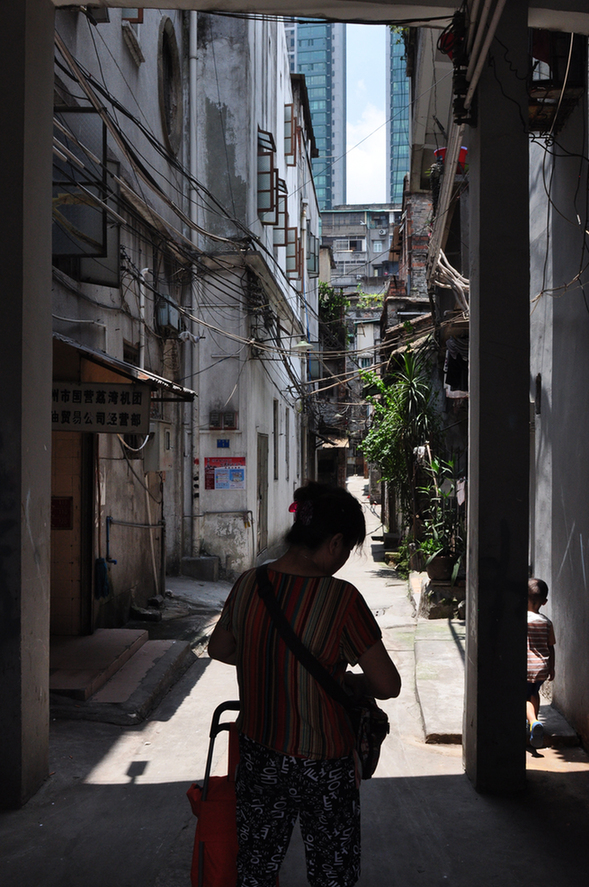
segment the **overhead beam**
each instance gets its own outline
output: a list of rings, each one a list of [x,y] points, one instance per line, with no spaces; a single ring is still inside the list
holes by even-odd
[[[397,3],[386,0],[293,0],[254,0],[250,2],[246,0],[144,0],[135,4],[139,7],[160,9],[167,8],[193,10],[222,13],[254,13],[281,16],[311,17],[343,22],[392,23],[421,24],[434,17],[449,20],[456,10],[457,6],[447,0],[432,0],[428,3],[407,1]],[[92,5],[114,8],[121,8],[129,5],[128,0],[93,0]],[[53,0],[55,7],[66,7],[74,5],[70,0]]]
[[[259,14],[282,16],[313,17],[339,22],[425,24],[434,19],[449,19],[460,6],[459,2],[451,3],[446,0],[431,0],[425,4],[423,0],[396,2],[392,0],[283,0],[196,0],[140,0],[136,5],[141,8],[198,10],[204,12]],[[529,6],[528,26],[532,27],[579,33],[589,35],[589,10],[586,0],[534,0]],[[128,0],[92,0],[91,5],[112,8],[123,8],[129,5]],[[55,7],[74,7],[72,0],[52,0]]]

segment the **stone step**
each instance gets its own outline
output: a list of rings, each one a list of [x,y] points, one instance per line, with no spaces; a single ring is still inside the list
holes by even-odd
[[[183,557],[181,561],[181,569],[182,575],[190,578],[212,582],[218,581],[219,577],[219,558],[215,556],[201,556],[199,557]]]
[[[136,724],[143,720],[160,701],[168,690],[196,659],[189,642],[170,639],[148,641],[95,693],[85,700],[57,694],[52,695],[51,704],[52,717],[90,720],[118,724]]]
[[[545,737],[545,744],[554,748],[578,746],[580,742],[579,736],[575,731],[568,723],[562,714],[553,706],[549,704],[541,704],[539,711],[539,719],[543,725]]]
[[[50,678],[49,687],[51,693],[83,701],[87,700],[106,684],[149,639],[148,632],[142,629],[97,629],[92,635],[75,637],[52,636],[50,644]]]

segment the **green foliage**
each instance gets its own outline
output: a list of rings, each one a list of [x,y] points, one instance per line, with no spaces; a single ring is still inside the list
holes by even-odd
[[[344,294],[342,289],[337,290],[330,284],[320,281],[318,285],[318,293],[319,309],[329,314],[337,314],[338,319],[342,308],[345,310],[350,307],[350,301]]]
[[[432,445],[436,445],[440,436],[435,396],[431,386],[429,363],[425,357],[408,350],[404,355],[402,364],[388,385],[373,372],[365,372],[362,377],[372,393],[366,398],[373,404],[374,412],[371,428],[361,446],[366,458],[380,467],[382,479],[391,483],[396,490],[407,527],[412,525],[416,514],[416,497],[417,467],[415,449],[429,441]]]
[[[350,305],[349,299],[344,294],[341,288],[337,290],[332,286],[324,282],[319,281],[318,292],[319,315],[322,322],[330,332],[334,338],[335,342],[339,343],[340,347],[345,347],[346,339],[345,314]]]
[[[356,307],[361,310],[365,309],[382,308],[384,301],[384,293],[368,294],[363,292],[360,286],[358,286],[357,290],[359,297]]]
[[[420,488],[419,492],[426,497],[427,510],[423,517],[423,531],[424,537],[418,546],[426,558],[426,564],[431,562],[438,555],[453,557],[454,563],[452,581],[455,581],[466,546],[465,542],[466,536],[463,516],[458,505],[456,494],[457,480],[455,459],[445,461],[433,456],[426,470],[428,481],[427,485]]]
[[[395,44],[405,43],[405,37],[409,30],[409,28],[398,25],[389,25],[391,32],[396,35]]]
[[[410,558],[415,546],[411,542],[407,536],[399,544],[394,559],[394,565],[395,571],[400,578],[407,578],[411,570],[410,563]]]

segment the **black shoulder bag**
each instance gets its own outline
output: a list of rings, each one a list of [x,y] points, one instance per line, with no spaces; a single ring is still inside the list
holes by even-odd
[[[381,745],[389,731],[388,716],[377,705],[373,697],[365,696],[356,702],[329,673],[297,637],[276,599],[272,585],[267,574],[267,569],[264,565],[256,569],[258,592],[268,610],[277,631],[298,660],[333,699],[345,708],[356,737],[356,751],[359,757],[362,779],[368,779],[374,774],[379,758]]]

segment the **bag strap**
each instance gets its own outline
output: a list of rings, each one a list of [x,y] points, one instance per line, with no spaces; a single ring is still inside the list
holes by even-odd
[[[336,701],[349,710],[354,707],[354,703],[341,686],[302,642],[295,633],[278,603],[268,576],[266,564],[256,568],[256,576],[259,596],[266,606],[275,627],[284,641],[297,659],[303,666],[317,681],[324,690]]]

